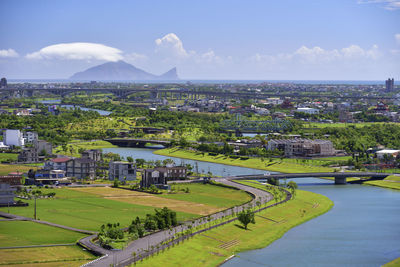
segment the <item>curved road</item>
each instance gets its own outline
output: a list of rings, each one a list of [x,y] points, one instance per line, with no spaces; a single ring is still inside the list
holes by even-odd
[[[136,240],[131,243],[123,250],[107,250],[92,243],[91,240],[97,235],[92,235],[84,238],[79,241],[84,246],[99,254],[105,255],[106,256],[88,263],[83,266],[124,266],[128,264],[133,253],[140,254],[153,246],[155,247],[164,241],[168,240],[176,234],[188,230],[189,224],[193,227],[208,223],[207,217],[202,217],[189,222],[187,222],[174,228],[157,232]],[[272,195],[265,191],[255,188],[230,181],[231,177],[227,177],[225,178],[213,179],[214,181],[243,190],[253,195],[253,200],[248,203],[213,214],[209,216],[212,222],[225,216],[230,215],[234,212],[239,212],[249,207],[249,205],[256,206],[256,202],[259,201],[265,203],[273,199]]]

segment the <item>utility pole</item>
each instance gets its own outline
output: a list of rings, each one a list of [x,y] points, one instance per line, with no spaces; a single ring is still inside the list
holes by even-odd
[[[36,208],[36,195],[34,195],[34,218],[36,221],[36,213],[37,215]]]

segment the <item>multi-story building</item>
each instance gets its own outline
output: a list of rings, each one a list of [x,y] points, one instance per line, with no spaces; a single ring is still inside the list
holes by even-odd
[[[25,148],[19,153],[18,158],[18,162],[31,163],[35,163],[40,162],[43,158],[44,157],[40,158],[39,155],[38,151],[37,149],[33,147],[28,147],[30,148]]]
[[[3,136],[4,144],[8,146],[17,146],[21,147],[24,146],[24,140],[23,135],[20,130],[19,130],[8,129],[3,132]]]
[[[29,132],[25,132],[24,131],[23,136],[25,140],[25,143],[33,143],[38,140],[38,136],[37,132],[33,132],[27,131]]]
[[[52,144],[46,141],[42,140],[37,140],[33,142],[34,146],[37,150],[39,155],[51,155],[52,153]]]
[[[113,180],[117,179],[121,181],[125,181],[125,180],[129,181],[136,180],[136,167],[134,163],[117,161],[111,161],[109,164],[109,180]]]
[[[66,171],[67,169],[67,162],[72,159],[71,158],[65,157],[62,157],[58,158],[53,158],[48,161],[45,162],[45,164],[44,168],[48,170],[61,170]]]
[[[92,150],[87,150],[81,153],[81,157],[84,158],[88,158],[93,160],[97,162],[102,160],[102,151],[98,149],[90,149]]]
[[[267,150],[274,150],[276,149],[284,151],[286,157],[292,157],[296,156],[301,157],[324,156],[331,156],[335,154],[335,150],[331,141],[327,140],[322,140],[318,139],[314,140],[299,138],[293,139],[269,140],[266,146]]]
[[[389,79],[385,81],[386,89],[387,92],[392,92],[394,89],[394,78],[390,79],[389,77]]]
[[[79,179],[83,179],[87,178],[92,179],[95,177],[96,171],[96,163],[94,160],[87,158],[75,158],[68,161],[67,160],[67,165],[66,176],[70,177],[74,177]]]
[[[0,205],[9,205],[14,203],[14,195],[15,197],[14,191],[16,191],[16,189],[15,188],[11,188],[10,184],[6,183],[0,183]]]
[[[148,169],[143,172],[142,176],[141,187],[148,187],[152,185],[153,184],[158,187],[165,187],[168,181],[187,179],[187,168],[183,166],[172,166],[170,167],[157,167],[153,169]]]

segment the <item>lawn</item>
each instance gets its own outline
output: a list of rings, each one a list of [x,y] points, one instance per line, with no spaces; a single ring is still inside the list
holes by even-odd
[[[328,128],[337,127],[342,128],[351,126],[358,127],[370,126],[382,124],[397,124],[399,123],[391,122],[371,122],[351,123],[322,123],[312,122],[310,123],[303,123],[304,127],[309,128]]]
[[[17,153],[0,153],[0,162],[5,161],[17,161],[18,155]]]
[[[234,159],[221,154],[214,156],[210,155],[207,153],[203,153],[185,150],[181,150],[176,148],[170,148],[156,151],[153,153],[167,156],[184,158],[217,163],[257,169],[289,173],[323,172],[332,172],[334,168],[324,167],[319,165],[322,165],[318,163],[312,164],[312,160],[311,162],[306,164],[301,161],[296,161],[296,159],[282,159],[273,158],[269,159],[257,158],[252,158],[244,160],[240,159]]]
[[[0,265],[11,266],[16,266],[20,267],[29,266],[39,267],[44,266],[48,267],[52,266],[56,267],[61,266],[80,266],[83,264],[96,258],[96,257],[79,247],[75,245],[73,246],[40,247],[34,248],[3,249],[0,250]]]
[[[193,184],[180,184],[172,185],[179,193],[179,189],[184,189],[189,188],[190,192],[189,194],[185,193],[169,194],[164,194],[160,196],[164,198],[189,201],[195,203],[199,203],[220,208],[227,208],[244,203],[251,200],[251,196],[243,191],[232,189],[222,187],[208,184]]]
[[[91,141],[84,141],[77,140],[70,142],[67,146],[67,151],[64,151],[62,146],[59,146],[54,149],[53,148],[53,153],[76,157],[80,157],[79,149],[89,150],[90,149],[97,149],[113,147],[118,147],[106,141],[101,140]],[[70,149],[72,146],[72,150]]]
[[[400,176],[399,176],[392,175],[387,177],[383,180],[379,180],[375,181],[364,182],[364,184],[376,186],[388,188],[400,190]]]
[[[86,230],[98,231],[101,225],[107,223],[115,223],[119,222],[122,226],[128,226],[136,216],[143,217],[148,213],[154,213],[154,207],[127,203],[115,200],[104,198],[98,195],[67,188],[60,189],[41,189],[42,193],[56,192],[56,199],[37,199],[37,216],[39,219],[59,224]],[[10,207],[10,213],[29,217],[33,217],[34,211],[34,200],[23,200],[30,205],[26,207]],[[178,220],[185,220],[200,216],[196,214],[181,212],[177,211]],[[7,207],[0,209],[0,210],[7,212]]]
[[[0,221],[0,247],[21,246],[37,245],[58,244],[63,244],[74,243],[81,238],[83,238],[85,235],[75,232],[34,222],[26,221]]]
[[[297,190],[296,198],[284,204],[266,210],[256,215],[256,224],[249,224],[249,230],[245,230],[237,226],[238,222],[233,222],[198,235],[189,240],[141,262],[137,263],[138,266],[191,266],[195,261],[197,266],[216,266],[223,262],[228,257],[241,251],[262,248],[267,246],[280,237],[291,228],[326,212],[333,206],[333,202],[324,196],[310,192]],[[188,257],[188,251],[190,251],[190,257]]]
[[[33,166],[16,165],[12,164],[13,165],[7,164],[0,164],[0,175],[7,175],[11,172],[20,172],[22,173],[30,171],[28,170],[31,169],[37,169],[37,167]]]

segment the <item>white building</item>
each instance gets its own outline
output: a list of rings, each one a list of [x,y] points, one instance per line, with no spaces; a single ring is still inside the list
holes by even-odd
[[[8,129],[3,132],[3,140],[5,145],[10,146],[20,146],[20,147],[24,146],[24,140],[23,135],[20,130],[14,130]]]
[[[30,132],[24,132],[24,134],[23,135],[25,139],[25,143],[32,143],[38,140],[38,136],[37,132],[32,132],[28,131]]]
[[[1,183],[0,186],[0,204],[13,204],[14,202],[14,191],[16,191],[16,189],[10,187],[10,185],[6,183]]]
[[[297,112],[302,112],[310,114],[319,114],[319,110],[315,108],[301,107],[302,108],[297,108]]]
[[[384,159],[384,155],[393,156],[391,157],[395,158],[400,154],[400,150],[386,149],[382,150],[376,152],[377,158],[382,159]]]
[[[136,167],[134,163],[117,161],[111,161],[109,164],[109,180],[112,180],[117,179],[121,181],[125,181],[125,177],[127,181],[137,180],[136,179]]]

